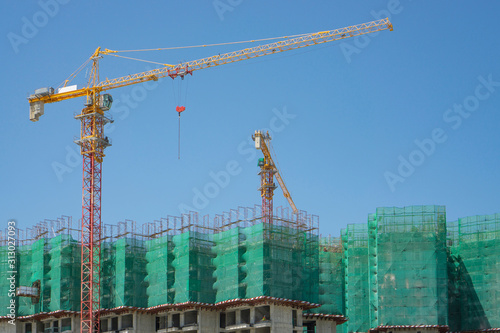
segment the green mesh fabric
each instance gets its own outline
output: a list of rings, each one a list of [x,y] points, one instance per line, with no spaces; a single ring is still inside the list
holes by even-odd
[[[210,303],[214,303],[215,299],[215,292],[213,288],[214,279],[213,275],[215,268],[212,262],[214,255],[212,251],[213,245],[213,235],[190,231],[177,235],[173,237],[174,246],[173,251],[174,259],[172,263],[174,271],[175,281],[173,287],[175,293],[174,298],[174,303],[181,303],[190,301],[195,302]]]
[[[305,261],[301,269],[302,275],[293,278],[298,278],[301,283],[300,287],[303,293],[298,293],[294,299],[304,300],[313,303],[319,303],[319,254],[318,250],[319,244],[319,238],[317,235],[302,231],[300,234],[301,237],[299,241],[304,244],[304,254],[298,257]],[[297,269],[300,269],[300,260],[296,265]]]
[[[122,238],[115,241],[115,301],[114,307],[125,306],[146,307],[147,303],[146,292],[146,285],[144,282],[146,275],[146,249],[143,241],[136,239]]]
[[[352,332],[366,331],[381,325],[449,325],[448,290],[449,252],[446,246],[446,216],[444,206],[411,206],[402,208],[389,207],[377,209],[376,214],[370,214],[366,225],[350,225],[343,231],[342,240],[344,248],[345,262],[346,313],[350,320],[347,324],[347,331]]]
[[[289,299],[303,300],[318,303],[319,272],[318,267],[319,260],[318,247],[318,238],[307,234],[300,230],[288,227],[271,225],[261,223],[250,227],[244,228],[243,232],[246,238],[244,252],[242,253],[243,271],[246,275],[241,284],[246,288],[245,297],[249,298],[263,295]]]
[[[115,243],[107,241],[101,244],[101,290],[102,290],[100,299],[101,303],[101,308],[105,309],[109,309],[115,307],[116,291],[116,278],[115,269],[116,265],[115,254]]]
[[[18,247],[18,266],[19,276],[17,286],[26,286],[31,287],[33,281],[32,276],[32,249],[30,245],[25,245]],[[17,297],[18,311],[18,315],[28,315],[36,313],[35,306],[32,302],[31,298],[27,297]]]
[[[51,296],[48,305],[48,310],[52,311],[61,310],[78,311],[80,307],[80,273],[81,269],[80,260],[80,248],[78,242],[69,235],[60,235],[49,240],[49,254],[50,258],[49,263],[50,269],[47,275],[50,281],[50,287]]]
[[[491,215],[475,216],[463,218],[458,220],[459,236],[458,248],[454,252],[456,260],[459,281],[461,330],[474,330],[500,327],[500,262],[499,258],[500,250],[500,214]]]
[[[457,258],[455,255],[458,254],[458,241],[459,237],[458,228],[458,221],[451,222],[447,222],[447,255],[448,263],[447,261],[448,279],[448,317],[450,332],[456,332],[461,331],[461,312],[460,308],[462,308],[460,291],[461,285],[458,266],[459,266]]]
[[[191,301],[213,303],[231,299],[267,296],[306,301],[322,304],[314,312],[346,315],[350,320],[339,328],[344,332],[362,332],[381,325],[449,325],[452,331],[476,330],[500,327],[500,269],[498,257],[500,250],[500,214],[468,217],[447,223],[444,206],[411,206],[402,208],[378,208],[375,214],[370,214],[366,224],[350,225],[342,231],[340,239],[319,239],[315,234],[289,226],[285,223],[273,225],[262,223],[234,226],[217,233],[188,231],[143,241],[132,237],[106,241],[101,246],[101,308],[111,308],[122,306],[147,307]],[[16,297],[17,316],[60,310],[78,310],[80,294],[80,244],[68,235],[60,235],[49,240],[42,238],[28,245],[18,246],[16,252],[18,274],[16,278],[16,286],[31,286],[36,281],[40,282],[41,300],[33,304],[31,297]],[[0,315],[7,315],[8,296],[7,263],[8,249],[0,246]]]
[[[369,244],[377,249],[372,252],[376,257],[376,274],[369,274],[376,279],[370,289],[377,301],[370,309],[378,308],[375,314],[371,313],[372,327],[380,325],[448,325],[448,286],[446,240],[446,216],[444,206],[413,206],[402,208],[379,208],[373,220],[369,221],[370,231],[377,239]]]
[[[246,275],[242,282],[246,289],[245,294],[247,298],[255,297],[260,295],[267,296],[269,295],[269,288],[266,284],[266,279],[265,270],[268,265],[266,261],[269,259],[269,246],[264,241],[265,236],[264,235],[265,230],[263,224],[258,224],[251,227],[244,228],[243,232],[246,238],[245,247],[245,251],[242,256],[242,260],[244,263],[243,271]]]
[[[49,248],[47,239],[43,238],[34,242],[31,247],[32,251],[31,280],[28,286],[35,281],[40,281],[40,301],[33,306],[33,313],[53,311],[49,307],[51,300],[51,293],[50,274],[49,276],[50,268],[49,262],[50,256],[48,252]]]
[[[147,307],[146,283],[145,279],[147,275],[146,268],[146,248],[144,242],[140,240],[131,238],[121,238],[113,242],[106,242],[101,245],[101,308],[113,308],[121,306],[126,306]]]
[[[349,321],[344,325],[348,332],[361,332],[366,331],[370,328],[369,297],[368,241],[368,231],[366,223],[357,225],[348,225],[347,228],[342,230],[342,243],[344,248],[345,262],[345,280],[344,278],[346,296],[345,305],[346,316],[349,317]]]
[[[7,308],[10,304],[11,299],[13,299],[9,296],[10,288],[10,284],[8,278],[12,275],[7,272],[11,271],[8,262],[8,246],[1,246],[0,249],[0,293],[0,316],[5,316],[9,314],[10,310]],[[20,304],[16,301],[17,306]]]
[[[144,279],[147,284],[148,307],[150,307],[165,304],[173,304],[174,302],[175,290],[172,288],[175,281],[175,272],[172,264],[174,259],[173,251],[174,245],[172,238],[172,235],[167,235],[160,238],[153,239],[146,242],[147,251],[146,256],[147,263],[146,265],[147,277]]]
[[[216,294],[215,302],[220,302],[232,299],[241,298],[246,298],[246,288],[243,281],[246,276],[245,262],[243,260],[243,256],[246,251],[245,238],[242,228],[236,227],[214,235],[215,244],[213,251],[215,254],[213,261],[215,267],[214,276],[215,280],[214,287]]]
[[[344,269],[344,258],[342,246],[340,238],[331,239],[329,238],[320,239],[319,254],[319,302],[322,306],[311,311],[315,313],[334,314],[345,314],[344,301],[345,286],[344,277],[345,274]]]

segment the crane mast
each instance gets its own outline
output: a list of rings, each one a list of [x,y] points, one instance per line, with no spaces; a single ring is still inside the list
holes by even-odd
[[[75,117],[81,121],[80,139],[75,141],[80,147],[83,160],[82,194],[81,245],[81,308],[80,333],[100,332],[100,267],[101,245],[101,219],[102,161],[105,156],[104,151],[111,144],[104,134],[104,125],[112,120],[105,115],[113,101],[112,96],[103,92],[113,89],[153,80],[168,76],[173,79],[187,75],[192,75],[194,71],[286,51],[358,36],[384,30],[394,30],[388,18],[339,29],[306,34],[276,42],[177,64],[178,65],[164,64],[160,68],[103,81],[99,81],[99,60],[103,55],[118,56],[119,51],[97,48],[89,59],[92,63],[91,73],[87,86],[79,89],[75,86],[67,86],[68,80],[56,91],[50,87],[37,89],[28,99],[30,106],[30,120],[36,122],[44,112],[44,105],[78,97],[86,97],[86,102],[80,114]],[[274,174],[295,212],[296,208],[279,174],[271,169],[265,169],[262,174],[266,177],[262,187],[266,189],[262,199],[266,198],[266,214],[272,214],[272,195],[275,187],[270,186]],[[270,217],[269,222],[272,222],[272,215],[265,215]],[[270,165],[275,166],[269,158]]]
[[[83,161],[81,238],[81,309],[80,332],[100,332],[100,266],[101,248],[100,244],[101,236],[101,215],[102,163],[104,156],[104,149],[110,145],[108,139],[104,135],[104,125],[111,120],[104,114],[111,105],[112,100],[110,95],[106,94],[101,95],[99,89],[94,88],[99,79],[99,70],[98,61],[100,56],[97,51],[92,58],[93,63],[89,83],[90,88],[87,92],[87,100],[84,108],[80,114],[75,117],[81,121],[81,130],[80,139],[76,141],[80,148]]]

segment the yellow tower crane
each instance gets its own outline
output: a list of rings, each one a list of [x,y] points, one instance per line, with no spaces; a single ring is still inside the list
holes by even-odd
[[[276,186],[274,182],[274,177],[276,177],[285,198],[286,198],[292,209],[294,214],[298,214],[298,210],[288,190],[276,164],[272,157],[271,150],[272,149],[271,142],[271,137],[268,132],[264,133],[256,130],[252,138],[255,142],[255,148],[261,150],[264,156],[264,158],[259,159],[258,165],[261,169],[259,173],[261,177],[261,185],[259,189],[261,193],[262,201],[262,218],[263,222],[272,224],[273,218],[273,197]]]
[[[388,18],[338,29],[282,38],[280,41],[196,60],[180,63],[176,65],[162,64],[160,68],[121,77],[99,81],[99,60],[105,55],[134,59],[117,54],[123,52],[138,51],[140,50],[117,51],[97,48],[84,65],[91,63],[91,71],[87,85],[82,88],[67,85],[70,80],[66,80],[62,88],[56,90],[50,87],[38,89],[28,97],[30,108],[30,120],[36,122],[44,112],[44,105],[78,97],[86,97],[82,112],[75,117],[81,121],[81,138],[75,142],[80,145],[83,164],[81,261],[81,308],[80,333],[100,332],[99,312],[100,308],[100,257],[101,227],[101,180],[104,149],[111,145],[104,133],[104,125],[112,120],[106,114],[113,102],[112,96],[103,92],[113,89],[153,80],[168,76],[174,78],[192,75],[194,71],[300,48],[349,38],[393,28]]]

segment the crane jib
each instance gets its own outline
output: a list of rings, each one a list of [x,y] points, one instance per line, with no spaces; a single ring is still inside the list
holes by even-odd
[[[174,65],[165,65],[160,68],[117,78],[100,82],[95,82],[94,86],[89,86],[69,92],[55,92],[53,88],[41,88],[50,90],[43,94],[33,94],[28,97],[30,104],[35,102],[50,103],[78,97],[87,96],[92,90],[104,91],[147,81],[154,80],[168,76],[172,78],[183,77],[188,74],[192,75],[193,71],[217,66],[277,53],[314,45],[358,36],[383,30],[393,30],[392,24],[388,18],[338,29],[306,34],[294,38],[290,38],[276,42],[217,55]],[[98,64],[98,58],[95,54],[111,54],[117,51],[114,51],[105,49],[103,52],[99,47],[91,58]],[[43,105],[38,104],[36,108],[41,109]]]

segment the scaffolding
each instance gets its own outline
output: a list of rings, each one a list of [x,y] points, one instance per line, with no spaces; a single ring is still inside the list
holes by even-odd
[[[213,249],[216,256],[213,261],[215,267],[214,276],[215,280],[214,284],[214,288],[216,292],[216,302],[222,302],[228,300],[241,298],[242,299],[246,298],[246,287],[243,281],[247,275],[247,271],[243,257],[247,250],[245,242],[246,236],[242,227],[237,226],[232,228],[215,234],[214,239],[215,245]]]
[[[48,281],[50,281],[50,301],[48,304],[48,311],[67,310],[74,311],[78,309],[80,304],[80,273],[81,269],[80,260],[80,247],[77,241],[68,234],[61,234],[49,240],[48,245],[49,266],[48,277]],[[34,277],[32,283],[36,282],[36,277]]]
[[[446,215],[444,206],[410,206],[401,208],[391,207],[377,209],[375,214],[369,214],[366,224],[349,225],[342,232],[342,241],[344,256],[345,313],[349,318],[346,328],[348,332],[361,332],[383,326],[420,325],[432,325],[445,326],[449,325],[448,290],[449,252],[447,246]]]
[[[150,238],[146,242],[146,267],[147,303],[149,307],[165,304],[172,304],[188,302],[215,303],[215,292],[213,288],[213,276],[215,268],[212,262],[214,255],[212,251],[214,244],[214,229],[206,216],[200,221],[197,213],[192,212],[178,217],[171,216],[143,225],[143,234]]]
[[[369,306],[369,292],[368,277],[369,273],[368,256],[368,230],[366,224],[349,224],[346,229],[342,229],[342,242],[345,259],[345,273],[344,277],[345,301],[345,314],[349,319],[346,329],[350,332],[367,332],[370,328],[369,320],[370,316]]]
[[[350,320],[340,328],[346,332],[363,332],[380,327],[415,325],[435,325],[455,331],[500,328],[500,261],[500,214],[466,217],[453,222],[446,222],[445,206],[419,206],[378,208],[364,224],[351,224],[341,231],[341,238],[319,237],[319,218],[302,211],[295,215],[289,208],[276,207],[271,224],[263,221],[260,206],[243,207],[218,214],[212,219],[193,212],[179,216],[171,216],[138,226],[135,221],[126,220],[115,225],[104,225],[102,238],[101,307],[106,310],[121,307],[147,308],[190,302],[213,304],[234,300],[265,296],[321,304],[319,308],[306,310],[313,313],[344,315]],[[63,217],[53,220],[45,220],[26,230],[0,232],[0,316],[9,315],[9,257],[15,256],[15,286],[39,290],[39,298],[26,294],[16,296],[16,317],[60,310],[80,311],[80,232],[73,227],[71,218]],[[12,249],[8,241],[8,232],[14,232],[17,243]]]
[[[73,311],[78,310],[80,302],[79,286],[80,272],[80,249],[77,240],[78,231],[72,228],[72,219],[66,215],[54,220],[45,220],[26,230],[16,229],[15,236],[10,238],[15,240],[14,250],[16,254],[15,269],[3,269],[7,264],[7,256],[8,242],[7,231],[0,235],[0,251],[2,255],[0,262],[3,275],[12,270],[16,272],[16,287],[21,290],[37,290],[39,294],[35,296],[16,291],[15,303],[17,316],[31,315],[36,313],[63,310]],[[0,316],[8,313],[1,309]],[[0,301],[10,302],[10,297]],[[2,282],[0,289],[6,288]],[[1,297],[5,297],[5,292]]]
[[[369,218],[370,242],[370,269],[377,274],[370,274],[370,311],[371,327],[376,327],[380,325],[448,325],[448,276],[446,242],[446,215],[444,206],[411,206],[400,208],[378,208],[375,215]]]
[[[122,306],[126,306],[147,307],[146,284],[144,280],[146,276],[146,255],[145,236],[137,230],[135,221],[130,220],[126,220],[114,225],[104,225],[103,230],[103,236],[101,246],[101,290],[101,308],[108,309]]]
[[[500,250],[500,214],[487,215],[466,217],[458,220],[458,246],[454,247],[459,285],[461,330],[473,330],[495,328],[500,328],[500,262],[499,258]]]
[[[215,258],[216,268],[215,275],[217,279],[215,285],[217,292],[216,301],[223,301],[236,298],[249,298],[261,296],[271,296],[281,298],[307,301],[313,303],[318,303],[319,264],[318,251],[319,238],[318,233],[319,225],[318,216],[310,215],[303,211],[294,214],[287,208],[276,208],[271,223],[266,223],[260,214],[261,209],[257,206],[253,208],[240,208],[223,214],[216,217],[216,228],[221,231],[216,234]]]
[[[345,301],[345,270],[344,253],[340,237],[333,237],[329,236],[320,238],[319,255],[319,303],[321,307],[309,311],[315,313],[336,314],[345,314],[345,309],[344,305]]]

